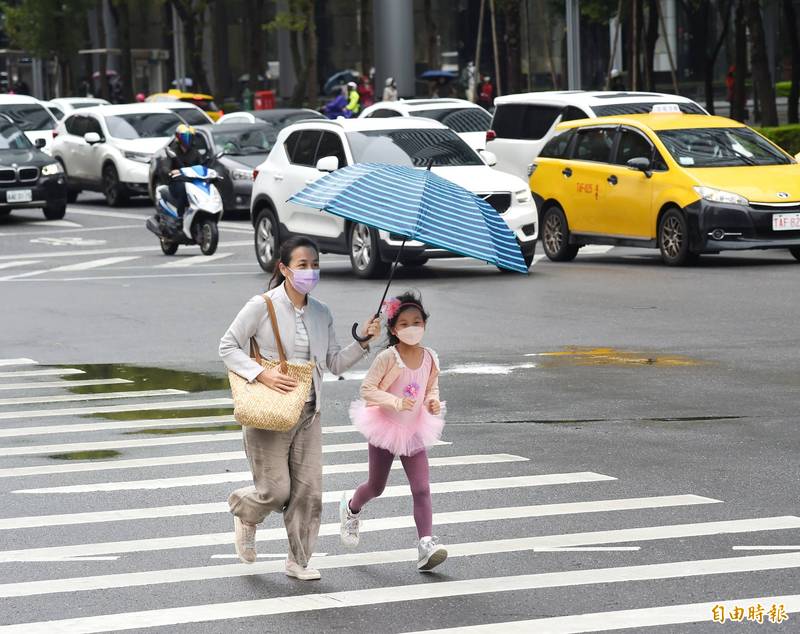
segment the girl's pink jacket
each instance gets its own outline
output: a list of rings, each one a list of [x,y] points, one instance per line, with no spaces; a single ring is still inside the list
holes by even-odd
[[[393,346],[377,355],[361,385],[360,392],[361,397],[367,404],[387,407],[400,412],[403,399],[386,391],[400,375],[405,365],[395,347]],[[429,348],[424,348],[431,356],[433,361],[429,378],[424,397],[424,404],[431,400],[439,400],[439,390],[438,379],[440,372],[439,361],[436,352]]]

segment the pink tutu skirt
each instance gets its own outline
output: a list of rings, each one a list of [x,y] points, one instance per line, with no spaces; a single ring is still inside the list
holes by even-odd
[[[396,456],[410,456],[432,445],[440,439],[444,425],[444,403],[442,403],[442,414],[437,416],[430,413],[422,406],[419,411],[403,412],[396,412],[374,405],[367,405],[362,399],[352,403],[350,409],[350,417],[353,424],[372,445],[386,450]]]

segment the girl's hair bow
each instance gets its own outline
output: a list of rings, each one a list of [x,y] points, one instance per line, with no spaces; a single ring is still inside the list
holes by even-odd
[[[400,307],[401,303],[399,299],[395,297],[396,298],[391,298],[383,302],[382,311],[385,316],[387,320],[393,319]]]

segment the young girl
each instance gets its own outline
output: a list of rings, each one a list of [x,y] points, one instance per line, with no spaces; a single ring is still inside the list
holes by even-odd
[[[432,533],[432,515],[427,448],[439,439],[444,425],[438,387],[439,364],[435,351],[421,346],[428,317],[419,298],[411,292],[385,302],[384,308],[389,334],[390,347],[377,356],[361,386],[362,401],[357,401],[351,406],[350,413],[353,423],[368,441],[369,471],[367,480],[358,487],[350,501],[344,494],[340,504],[341,538],[346,546],[356,546],[359,542],[360,513],[364,504],[382,494],[394,459],[398,455],[409,481],[413,498],[414,517],[419,539],[417,568],[422,571],[431,570],[446,559],[447,552]]]

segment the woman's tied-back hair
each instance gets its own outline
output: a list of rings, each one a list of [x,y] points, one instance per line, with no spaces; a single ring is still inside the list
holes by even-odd
[[[384,312],[387,318],[388,334],[388,346],[393,346],[399,343],[399,339],[390,331],[396,324],[400,316],[409,309],[416,308],[420,311],[424,322],[426,323],[430,315],[425,311],[420,294],[413,291],[406,291],[405,293],[384,302]]]
[[[279,255],[278,261],[288,267],[290,263],[294,251],[298,248],[307,247],[319,254],[319,247],[315,241],[305,236],[296,236],[286,240],[280,244]],[[283,283],[285,279],[279,268],[277,261],[274,266],[273,274],[268,285],[268,291]]]

